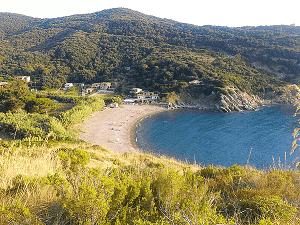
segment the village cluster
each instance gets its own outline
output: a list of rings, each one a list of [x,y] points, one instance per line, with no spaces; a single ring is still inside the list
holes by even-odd
[[[85,96],[91,94],[111,94],[115,93],[115,88],[113,88],[111,83],[109,82],[102,82],[100,83],[94,83],[91,85],[85,86],[85,84],[83,83],[66,83],[63,88],[64,90],[68,90],[75,86],[79,87],[80,88],[82,92],[82,96]],[[146,103],[150,103],[157,102],[159,97],[157,93],[142,90],[141,88],[131,88],[128,92],[128,94],[126,98],[122,101],[126,104]],[[23,80],[27,82],[30,82],[30,76],[17,76],[16,79],[19,80]],[[0,85],[4,85],[8,83],[6,82],[0,82]],[[34,89],[31,90],[34,91]]]
[[[157,102],[158,98],[158,94],[148,91],[144,91],[140,88],[133,88],[129,90],[129,91],[126,99],[124,99],[124,103],[128,104],[143,103],[150,103]],[[102,82],[100,83],[94,83],[88,88],[84,88],[84,83],[66,83],[64,87],[65,90],[69,89],[75,85],[81,87],[82,89],[82,95],[85,96],[86,94],[90,94],[93,93],[98,94],[102,93],[109,94],[115,93],[115,88],[113,88],[111,83],[109,82]]]

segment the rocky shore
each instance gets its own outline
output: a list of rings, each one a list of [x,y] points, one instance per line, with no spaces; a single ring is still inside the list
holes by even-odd
[[[206,110],[214,110],[222,112],[226,112],[248,110],[256,110],[260,106],[271,104],[297,104],[300,99],[299,95],[300,91],[299,87],[296,85],[289,85],[281,88],[279,92],[270,92],[260,97],[256,95],[250,95],[245,92],[238,90],[232,90],[228,91],[228,94],[218,93],[213,93],[208,96],[201,96],[197,99],[191,100],[181,99],[174,103],[169,103],[168,109],[185,108],[194,108]]]

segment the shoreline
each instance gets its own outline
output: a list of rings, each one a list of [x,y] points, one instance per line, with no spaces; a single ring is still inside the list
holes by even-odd
[[[136,132],[135,134],[137,124],[146,117],[154,115],[154,114],[175,109],[168,109],[162,106],[156,105],[122,105],[117,108],[107,108],[103,110],[99,111],[87,118],[79,125],[81,132],[78,136],[83,140],[89,143],[101,146],[115,153],[121,153],[132,152],[139,153],[143,152],[137,145],[135,138],[136,138]],[[277,104],[268,104],[257,107],[254,111],[258,110],[262,107],[267,107],[271,105],[279,105]],[[176,109],[194,109],[199,110],[199,108],[193,107],[182,107]],[[204,111],[210,111],[209,109]]]
[[[140,118],[133,122],[129,132],[130,137],[130,141],[133,148],[138,149],[139,152],[143,152],[143,150],[138,147],[136,140],[136,132],[137,126],[140,122],[146,118],[147,118],[161,112],[163,112],[166,110],[161,110],[163,111],[155,112],[150,114],[146,114],[144,117]]]
[[[133,152],[138,153],[143,151],[137,147],[135,140],[135,135],[136,125],[143,119],[149,116],[168,110],[167,108],[161,106],[155,105],[122,105],[117,108],[108,108],[98,112],[88,118],[84,120],[80,126],[81,132],[78,137],[89,143],[98,145],[103,147],[115,153],[120,153]]]

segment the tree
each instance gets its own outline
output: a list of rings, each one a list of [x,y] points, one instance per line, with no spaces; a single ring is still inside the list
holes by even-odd
[[[0,111],[5,112],[10,112],[8,111],[14,112],[18,111],[24,108],[25,107],[25,103],[22,98],[30,93],[30,92],[27,85],[24,81],[14,81],[8,84],[5,88],[1,88],[0,93]]]
[[[47,98],[37,98],[35,102],[35,105],[33,105],[33,112],[42,113],[46,113],[46,114],[51,110],[56,108],[56,105],[53,100],[51,100]]]

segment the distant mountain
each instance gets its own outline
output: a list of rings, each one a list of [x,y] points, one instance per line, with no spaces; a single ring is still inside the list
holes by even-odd
[[[202,82],[203,86],[198,92],[207,94],[215,90],[223,90],[230,85],[248,93],[253,93],[263,96],[267,90],[274,91],[285,82],[300,84],[300,27],[280,25],[276,26],[250,27],[235,28],[211,26],[197,26],[151,16],[133,10],[122,8],[116,8],[89,14],[68,16],[59,18],[43,19],[8,13],[0,13],[0,73],[3,77],[7,76],[28,75],[32,77],[33,85],[43,87],[61,87],[66,81],[73,82],[84,82],[89,83],[103,81],[115,82],[121,92],[127,87],[136,86],[150,90],[162,92],[181,92],[189,87],[189,82],[195,80]]]

